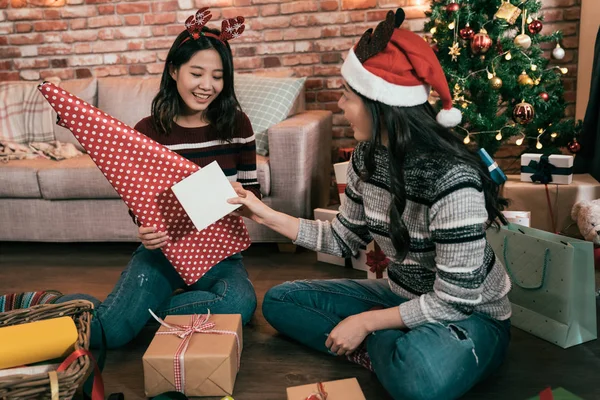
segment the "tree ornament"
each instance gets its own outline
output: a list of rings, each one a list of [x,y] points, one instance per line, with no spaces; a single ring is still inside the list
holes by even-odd
[[[518,47],[522,48],[526,50],[530,47],[532,43],[531,38],[526,34],[522,33],[518,35],[517,35],[514,40],[514,44]]]
[[[460,33],[461,38],[465,40],[470,40],[474,37],[475,33],[473,29],[470,26],[468,22],[465,27],[461,29],[459,33]]]
[[[540,33],[543,27],[543,23],[539,20],[533,20],[532,22],[528,24],[528,30],[532,35]]]
[[[562,60],[565,56],[565,52],[563,48],[561,47],[559,43],[557,43],[555,48],[553,49],[552,54],[555,59]]]
[[[523,86],[532,86],[534,85],[534,81],[531,77],[530,78],[524,70],[519,77],[518,79],[518,83]]]
[[[502,79],[494,75],[489,81],[490,87],[495,90],[499,90],[502,87],[503,83]]]
[[[532,105],[524,101],[523,101],[515,106],[513,110],[513,118],[518,124],[524,125],[530,123],[533,119],[535,114],[534,109]]]
[[[578,142],[576,138],[572,138],[574,139],[572,141],[568,143],[568,148],[570,152],[575,154],[576,153],[580,151],[581,147],[580,143]]]
[[[539,95],[541,99],[545,101],[546,103],[549,99],[550,98],[548,93],[546,92],[541,92]]]
[[[514,24],[521,13],[521,9],[513,5],[508,1],[503,0],[503,1],[497,12],[495,13],[494,18],[505,19],[510,25]]]
[[[448,14],[451,14],[456,12],[460,9],[460,5],[453,0],[452,1],[452,2],[446,6],[446,10]]]
[[[474,54],[484,54],[491,48],[492,44],[492,40],[489,36],[483,27],[473,38],[471,42],[471,49]]]
[[[450,50],[448,54],[451,56],[452,60],[453,61],[457,61],[458,56],[460,56],[460,48],[458,43],[456,42],[452,43],[454,44],[448,49]]]

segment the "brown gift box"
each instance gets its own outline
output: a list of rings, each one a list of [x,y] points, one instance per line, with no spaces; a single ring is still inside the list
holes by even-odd
[[[238,369],[238,350],[240,355],[242,351],[242,323],[240,314],[211,314],[208,322],[216,323],[213,330],[237,332],[240,348],[237,350],[237,341],[235,335],[210,332],[200,333],[193,333],[183,359],[185,379],[184,393],[189,396],[223,396],[232,394]],[[157,335],[153,339],[143,357],[143,366],[146,397],[152,397],[170,391],[175,391],[174,356],[183,339],[174,334],[170,335]],[[182,315],[180,316],[167,316],[164,321],[171,325],[191,325],[191,315]],[[161,326],[157,332],[170,331],[167,327]]]
[[[327,394],[327,400],[366,400],[366,399],[362,391],[356,378],[347,379],[325,382],[323,384],[324,390]],[[312,384],[287,388],[287,400],[305,400],[312,394],[318,393],[317,383]]]

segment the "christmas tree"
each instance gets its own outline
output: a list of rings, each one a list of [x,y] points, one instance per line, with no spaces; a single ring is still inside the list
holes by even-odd
[[[454,96],[455,107],[462,109],[463,121],[454,131],[463,135],[465,144],[475,144],[492,155],[509,139],[516,144],[523,147],[523,152],[554,153],[566,147],[575,153],[580,149],[577,137],[580,130],[580,123],[564,118],[566,105],[563,95],[564,89],[561,77],[568,72],[567,68],[551,64],[540,45],[545,42],[556,43],[551,57],[562,59],[565,53],[560,44],[562,36],[560,31],[547,35],[540,34],[543,24],[543,15],[539,13],[542,3],[537,0],[432,0],[431,8],[426,14],[430,19],[425,25],[427,37],[437,54]]]

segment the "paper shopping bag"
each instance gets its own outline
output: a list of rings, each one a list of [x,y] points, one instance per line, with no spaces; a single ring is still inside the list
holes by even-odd
[[[586,342],[597,338],[594,264],[592,243],[550,233],[516,224],[509,224],[498,231],[493,228],[488,229],[487,238],[495,253],[503,263],[511,279],[512,288],[509,294],[513,313],[511,321],[514,326],[560,346],[565,348]]]

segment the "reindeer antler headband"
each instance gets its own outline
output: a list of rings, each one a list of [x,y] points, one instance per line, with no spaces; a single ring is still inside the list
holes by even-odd
[[[373,33],[373,28],[369,29],[364,33],[355,47],[354,52],[362,64],[367,60],[385,49],[393,34],[395,28],[399,28],[405,18],[405,12],[400,8],[398,8],[395,14],[391,11],[388,12],[384,21],[380,22]]]
[[[226,19],[222,21],[221,31],[220,35],[216,35],[209,32],[202,32],[202,29],[212,17],[211,13],[208,9],[208,7],[203,7],[197,11],[194,15],[189,16],[185,23],[186,28],[190,35],[190,36],[181,42],[180,46],[191,39],[197,40],[202,36],[209,36],[217,39],[224,43],[229,40],[239,37],[243,32],[245,28],[244,21],[244,17],[240,16],[234,18]]]

